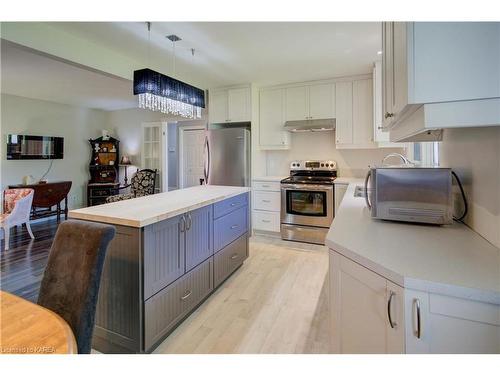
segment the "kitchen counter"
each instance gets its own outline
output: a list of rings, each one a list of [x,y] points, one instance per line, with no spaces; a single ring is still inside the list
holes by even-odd
[[[338,177],[334,180],[334,184],[342,184],[347,185],[352,183],[362,185],[364,184],[364,179],[360,178],[352,177]]]
[[[255,177],[251,179],[254,181],[263,181],[276,182],[280,182],[281,180],[286,178],[290,176],[258,176],[260,177]]]
[[[136,198],[132,200],[127,200],[79,209],[69,211],[69,217],[75,219],[79,219],[133,227],[143,227],[153,223],[158,222],[213,203],[250,191],[249,187],[216,186],[212,185],[203,185]]]
[[[326,238],[326,245],[330,248],[360,264],[402,287],[470,299],[489,303],[500,304],[500,250],[465,225],[457,223],[447,226],[439,226],[410,224],[370,219],[370,214],[363,197],[354,197],[354,188],[361,183],[350,183]]]

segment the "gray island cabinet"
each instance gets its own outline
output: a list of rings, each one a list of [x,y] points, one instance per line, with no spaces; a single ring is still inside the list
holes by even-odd
[[[147,353],[153,350],[232,273],[239,267],[248,256],[248,190],[242,190],[246,192],[204,206],[197,204],[195,209],[140,227],[115,224],[116,234],[108,249],[100,287],[92,348],[104,353]],[[83,214],[83,209],[74,211],[70,217],[87,220],[109,222],[113,220],[102,220]]]

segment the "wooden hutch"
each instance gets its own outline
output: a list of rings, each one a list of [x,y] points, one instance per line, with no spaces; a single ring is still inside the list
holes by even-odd
[[[90,175],[90,179],[87,186],[87,206],[93,206],[105,203],[107,197],[118,194],[119,180],[119,141],[111,136],[104,140],[102,136],[98,138],[89,140],[92,151],[89,167]]]

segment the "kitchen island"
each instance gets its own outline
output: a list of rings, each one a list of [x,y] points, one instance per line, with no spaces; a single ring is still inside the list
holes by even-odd
[[[93,348],[103,353],[150,353],[184,319],[216,289],[223,281],[239,267],[248,256],[249,200],[248,196],[249,188],[205,185],[70,211],[69,218],[112,224],[116,229],[116,234],[108,249],[102,277],[96,314]]]

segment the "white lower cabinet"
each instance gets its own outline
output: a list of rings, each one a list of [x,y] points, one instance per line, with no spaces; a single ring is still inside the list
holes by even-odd
[[[281,203],[280,180],[272,181],[265,179],[260,180],[256,179],[252,182],[253,189],[252,202],[252,227],[254,231],[258,231],[272,233],[280,233],[280,217]]]
[[[384,278],[335,252],[330,251],[330,303],[331,325],[331,349],[333,353],[404,353],[403,294],[401,288],[390,283]]]
[[[500,305],[475,301],[449,296],[406,289],[405,294],[405,314],[407,318],[406,327],[406,343],[407,353],[462,353],[467,354],[500,353]]]
[[[329,256],[331,339],[331,352],[336,353],[500,353],[500,305],[493,304],[409,289],[402,288],[369,269],[330,249]]]

